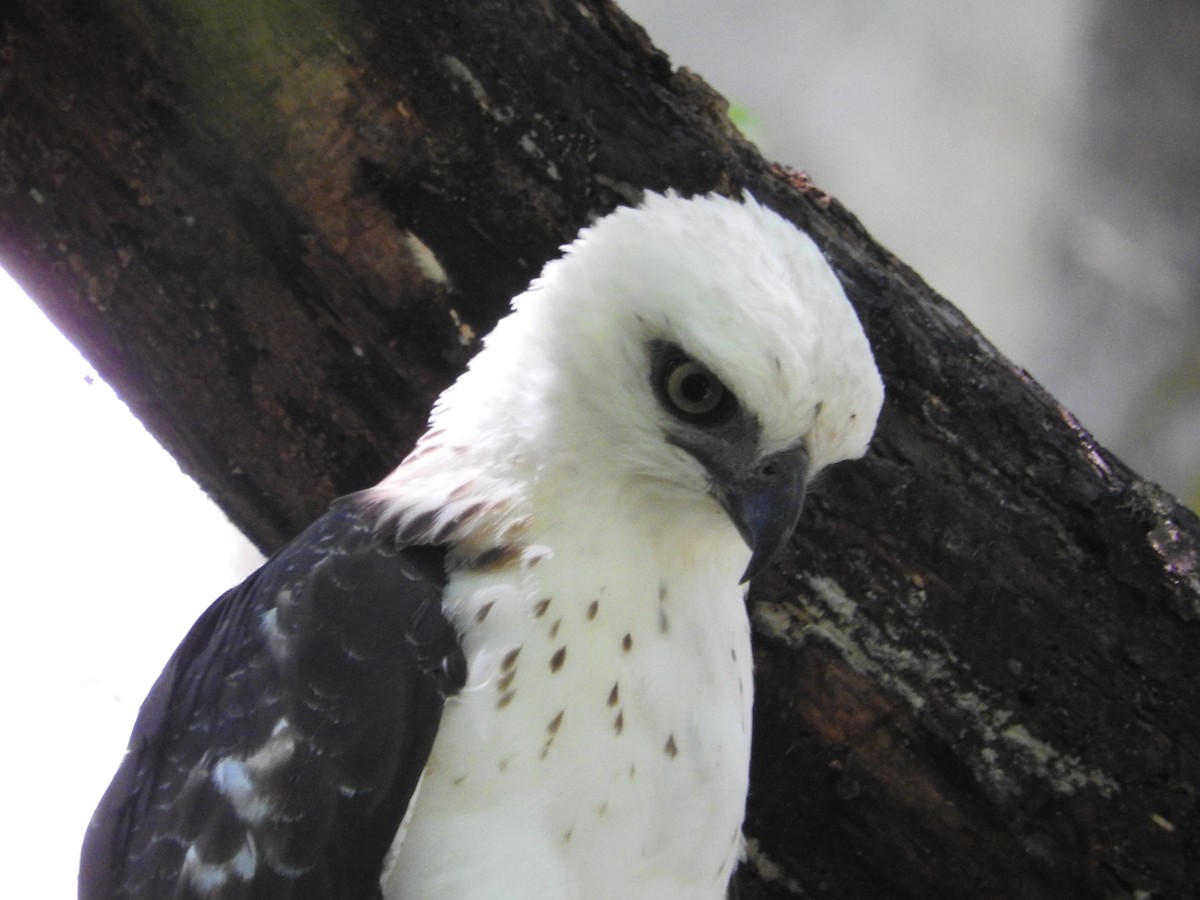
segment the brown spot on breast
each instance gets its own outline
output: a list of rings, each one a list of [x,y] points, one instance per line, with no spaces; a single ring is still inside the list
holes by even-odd
[[[674,758],[678,755],[678,750],[673,732],[668,738],[663,750],[669,757]]]
[[[658,621],[660,633],[667,634],[669,630],[669,622],[664,610],[659,609],[659,619]]]
[[[562,667],[565,661],[567,648],[565,644],[557,650],[553,655],[550,660],[549,666],[552,673],[558,672]]]
[[[549,750],[553,743],[554,739],[562,724],[565,712],[565,710],[560,710],[548,724],[546,729],[547,736],[539,754],[539,759],[546,759]]]
[[[593,600],[589,605],[587,609],[586,616],[588,621],[594,620],[598,612],[599,600]]]
[[[617,713],[617,715],[613,723],[613,728],[618,735],[622,733],[624,723],[623,714],[623,710]]]
[[[658,598],[659,602],[663,602],[667,599],[668,595],[668,589],[665,583],[660,583],[658,590]]]
[[[508,689],[516,674],[516,670],[514,669],[501,677],[497,683],[497,690],[502,693]]]
[[[622,640],[622,645],[623,651],[627,653],[631,651],[633,644],[631,633],[626,633]]]
[[[571,841],[573,834],[573,828],[565,831],[562,838],[564,843],[568,843]]]
[[[501,671],[507,672],[513,668],[523,647],[519,646],[507,652],[501,662]]]
[[[542,617],[546,612],[552,600],[553,599],[548,597],[538,600],[534,607],[534,613],[535,617]]]
[[[562,622],[561,616],[551,626],[549,630],[549,637],[552,639],[556,638]]]
[[[614,682],[607,699],[607,704],[610,708],[615,707],[619,699],[619,682]]]
[[[463,559],[461,563],[463,567],[477,572],[507,568],[519,562],[521,555],[521,548],[512,544],[490,547]]]
[[[489,601],[481,607],[474,616],[476,623],[480,623],[484,622],[494,605],[495,601]]]
[[[509,705],[515,695],[515,689],[511,689],[502,694],[500,698],[497,700],[496,709],[503,709]]]

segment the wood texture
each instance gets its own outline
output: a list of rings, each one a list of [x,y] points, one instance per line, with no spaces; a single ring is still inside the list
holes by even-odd
[[[753,589],[759,697],[743,897],[1194,898],[1200,881],[1200,525],[1190,512],[1128,470],[905,266],[873,242],[850,213],[795,174],[766,163],[730,126],[721,97],[653,49],[641,30],[605,1],[323,0],[245,3],[11,0],[0,11],[0,259],[184,466],[263,549],[273,549],[340,493],[367,486],[397,462],[422,428],[430,401],[458,372],[509,300],[581,225],[647,189],[750,191],[812,233],[837,268],[874,344],[889,396],[869,459],[831,472],[815,491],[792,549]]]

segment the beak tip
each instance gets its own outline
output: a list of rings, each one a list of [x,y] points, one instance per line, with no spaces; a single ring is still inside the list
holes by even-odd
[[[746,568],[739,581],[739,585],[744,585],[750,582],[752,578],[758,575],[765,566],[765,561],[760,558],[760,554],[754,553],[748,563]]]
[[[776,454],[772,475],[764,478],[760,459],[758,470],[752,477],[728,481],[713,494],[727,513],[751,552],[747,566],[739,581],[742,586],[762,572],[787,542],[795,528],[805,496],[807,464],[807,454],[801,447]]]

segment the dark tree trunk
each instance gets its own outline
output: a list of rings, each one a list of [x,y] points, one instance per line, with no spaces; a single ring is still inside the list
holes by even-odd
[[[18,279],[178,459],[262,548],[271,550],[341,493],[368,485],[396,463],[422,428],[430,400],[454,377],[514,294],[581,224],[648,189],[751,191],[808,230],[832,259],[871,336],[890,395],[869,459],[832,472],[817,489],[790,553],[754,590],[759,696],[743,897],[1195,897],[1200,883],[1200,528],[1194,516],[1097,446],[1072,418],[866,233],[843,207],[758,156],[730,127],[722,98],[653,49],[640,29],[604,0],[532,3],[455,0],[320,0],[242,3],[9,0],[0,8],[0,263]]]

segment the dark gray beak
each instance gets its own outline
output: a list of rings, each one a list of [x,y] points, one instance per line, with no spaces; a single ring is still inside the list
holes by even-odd
[[[713,495],[727,513],[753,554],[740,582],[745,583],[765,568],[787,542],[795,528],[803,505],[807,484],[808,456],[804,448],[793,448],[759,460],[750,472],[729,477],[713,484]]]

